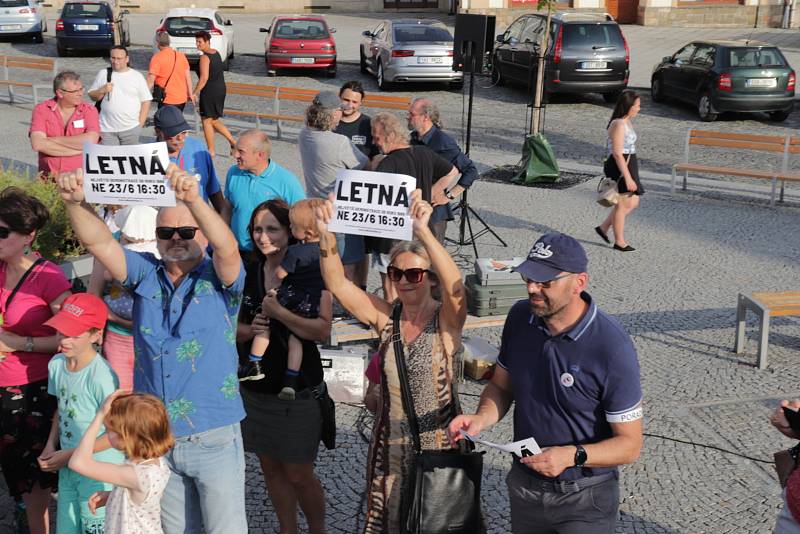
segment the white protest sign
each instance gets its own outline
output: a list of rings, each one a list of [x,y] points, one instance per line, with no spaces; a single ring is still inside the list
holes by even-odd
[[[474,443],[480,444],[506,452],[510,452],[520,458],[531,456],[537,454],[541,454],[541,450],[534,438],[532,437],[505,445],[495,443],[474,437],[463,431],[461,431],[462,435]]]
[[[409,214],[411,193],[416,189],[416,179],[407,175],[350,170],[343,170],[338,172],[334,190],[336,197],[334,204],[334,216],[328,225],[329,231],[410,241],[412,237],[412,226]]]
[[[170,187],[165,173],[169,163],[168,151],[165,142],[147,144],[120,146],[108,146],[84,143],[83,154],[84,191],[87,202],[100,204],[163,206],[176,206],[175,193]]]

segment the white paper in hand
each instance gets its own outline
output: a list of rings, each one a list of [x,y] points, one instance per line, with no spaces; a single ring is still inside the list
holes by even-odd
[[[392,239],[412,240],[412,225],[410,215],[410,197],[416,186],[416,179],[407,175],[351,170],[343,170],[338,172],[334,190],[335,195],[333,219],[328,223],[328,229],[333,232],[362,235]]]
[[[99,204],[164,206],[176,206],[175,195],[165,175],[169,160],[166,142],[123,146],[108,146],[85,143],[83,151],[84,192],[87,202]]]
[[[534,438],[532,437],[519,441],[508,444],[499,444],[474,437],[463,431],[461,431],[462,435],[474,443],[480,444],[506,452],[510,452],[520,458],[531,456],[537,454],[541,454],[541,450]]]

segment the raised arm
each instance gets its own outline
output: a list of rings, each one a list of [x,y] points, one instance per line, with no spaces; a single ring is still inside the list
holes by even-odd
[[[439,280],[439,287],[441,292],[442,306],[440,319],[448,332],[453,335],[458,346],[467,314],[467,307],[466,294],[460,271],[445,248],[435,238],[428,225],[432,210],[431,205],[422,200],[421,190],[417,189],[411,195],[411,213],[414,235],[424,246],[431,260],[431,267],[436,273]]]
[[[333,194],[320,206],[316,208],[317,222],[317,229],[320,236],[320,267],[326,287],[340,303],[359,321],[372,327],[378,332],[382,330],[389,318],[392,308],[391,304],[375,296],[368,293],[346,279],[342,262],[338,252],[335,235],[328,231],[327,226],[333,216]]]
[[[60,193],[65,204],[71,224],[76,236],[88,251],[104,266],[115,280],[124,281],[127,277],[127,269],[125,255],[122,247],[114,238],[104,221],[101,220],[91,206],[85,202],[82,170],[78,169],[74,172],[62,173],[57,178]]]
[[[207,204],[199,192],[198,181],[196,177],[170,163],[166,173],[176,194],[176,198],[186,204],[201,230],[214,250],[213,263],[217,275],[225,286],[229,286],[234,283],[239,275],[241,267],[241,261],[235,236],[217,212]]]
[[[127,488],[136,491],[141,491],[138,478],[133,467],[129,465],[120,465],[94,460],[93,455],[96,440],[112,401],[122,391],[118,391],[109,396],[85,432],[78,446],[73,452],[68,465],[70,469],[82,475],[95,480]]]

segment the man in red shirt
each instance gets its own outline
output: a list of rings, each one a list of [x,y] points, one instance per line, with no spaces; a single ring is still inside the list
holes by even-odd
[[[61,71],[53,80],[54,98],[39,103],[33,110],[29,135],[32,147],[39,155],[38,166],[40,175],[56,175],[61,172],[68,172],[82,167],[82,152],[84,143],[97,143],[100,138],[99,117],[96,108],[83,100],[84,88],[77,73],[70,71]]]

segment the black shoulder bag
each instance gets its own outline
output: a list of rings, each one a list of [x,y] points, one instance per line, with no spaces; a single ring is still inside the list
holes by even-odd
[[[28,268],[17,283],[8,297],[0,310],[0,327],[5,323],[5,316],[9,308],[12,301],[28,277],[40,263],[45,262],[44,258],[37,258],[31,267]]]
[[[102,98],[95,102],[95,106],[98,112],[98,114],[101,110],[103,100],[108,96],[107,92],[106,94],[104,94]],[[110,83],[112,78],[112,67],[107,67],[106,69],[107,73],[106,80],[107,83]]]
[[[152,97],[153,101],[161,105],[166,97],[166,87],[171,79],[174,72],[177,61],[177,51],[173,51],[174,53],[174,60],[172,70],[164,86],[164,87],[158,85],[154,83],[152,93]]]
[[[399,322],[401,307],[398,303],[393,312],[393,343],[400,384],[402,401],[408,420],[413,442],[414,456],[408,489],[401,499],[401,523],[404,527],[403,534],[470,534],[483,532],[480,510],[480,492],[483,458],[483,453],[461,450],[421,451],[418,420],[409,385]],[[459,402],[454,380],[450,383],[455,410],[459,412]],[[462,440],[462,449],[466,446]]]

